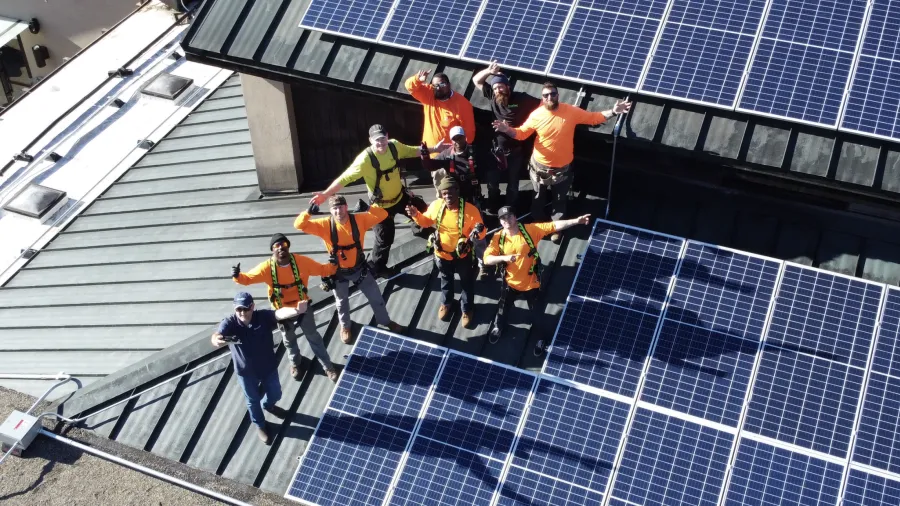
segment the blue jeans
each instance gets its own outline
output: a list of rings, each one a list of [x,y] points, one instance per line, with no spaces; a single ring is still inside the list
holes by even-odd
[[[259,427],[264,428],[266,422],[264,414],[262,410],[267,409],[272,407],[281,399],[282,393],[279,379],[278,370],[274,369],[273,371],[263,378],[259,378],[249,375],[242,376],[236,375],[238,383],[242,389],[246,400],[251,422]]]

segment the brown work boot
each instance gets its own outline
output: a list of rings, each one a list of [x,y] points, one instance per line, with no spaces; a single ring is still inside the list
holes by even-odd
[[[303,371],[301,367],[296,364],[292,364],[290,368],[290,372],[293,379],[297,381],[301,380],[303,375]]]
[[[392,332],[399,334],[403,334],[406,330],[407,329],[403,326],[393,321],[390,321],[388,325],[388,329]]]
[[[438,314],[438,318],[442,321],[448,321],[451,313],[451,309],[450,305],[442,304],[439,308]]]
[[[257,434],[259,438],[265,445],[269,445],[271,441],[268,433],[265,427],[261,427],[257,426]]]
[[[339,374],[335,368],[331,368],[325,370],[326,375],[329,379],[330,380],[335,383],[338,381]]]
[[[470,328],[470,324],[472,323],[472,313],[470,312],[464,312],[463,311],[461,320],[462,322],[462,326],[465,328]]]
[[[351,328],[347,327],[342,327],[340,333],[340,337],[341,341],[345,344],[350,344],[352,339]]]

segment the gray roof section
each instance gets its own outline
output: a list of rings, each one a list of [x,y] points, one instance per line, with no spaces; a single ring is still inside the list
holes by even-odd
[[[377,45],[297,28],[309,0],[254,1],[240,0],[207,0],[201,8],[183,42],[188,58],[247,73],[284,81],[300,79],[411,100],[403,86],[403,80],[422,68],[434,68],[448,74],[458,90],[466,95],[477,109],[487,109],[487,103],[470,82],[473,72],[480,69],[478,64]],[[874,199],[896,201],[900,190],[900,145],[793,123],[650,97],[641,96],[622,133],[627,142],[642,148],[649,146],[718,163],[764,172],[768,175],[817,185],[821,184],[847,191],[862,192]],[[585,85],[585,94],[578,103],[589,110],[605,109],[622,92]],[[518,73],[517,89],[536,95],[544,79],[540,76]],[[572,82],[561,82],[561,99],[569,103],[578,101],[577,92],[582,85]],[[607,125],[593,130],[602,134],[611,134],[611,126]]]

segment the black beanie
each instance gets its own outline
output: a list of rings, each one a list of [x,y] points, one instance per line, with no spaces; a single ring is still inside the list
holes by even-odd
[[[278,242],[286,242],[289,248],[290,246],[290,242],[284,234],[280,233],[275,233],[272,237],[270,241],[270,252],[273,248],[273,245]]]

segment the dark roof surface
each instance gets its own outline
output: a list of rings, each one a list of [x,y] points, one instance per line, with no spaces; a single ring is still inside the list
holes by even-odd
[[[298,28],[310,0],[205,0],[182,44],[189,58],[240,71],[279,80],[303,79],[411,100],[403,86],[403,80],[423,68],[435,68],[448,74],[456,87],[468,97],[476,108],[486,109],[487,103],[470,82],[473,72],[482,68],[479,64],[386,47]],[[900,144],[771,119],[649,97],[641,96],[621,135],[631,142],[704,158],[723,164],[759,170],[771,175],[868,194],[876,198],[896,200],[900,191]],[[560,82],[561,100],[595,110],[606,108],[621,92],[585,85],[584,96],[578,97],[581,84]],[[541,76],[518,73],[517,89],[537,95],[544,80]],[[598,132],[611,134],[611,126],[597,127]]]
[[[88,392],[62,408],[67,415],[104,407],[217,357],[223,358],[88,420],[86,426],[114,440],[275,493],[283,493],[334,387],[315,364],[298,383],[290,378],[287,359],[276,335],[283,397],[279,404],[291,414],[283,421],[267,415],[277,433],[272,447],[261,445],[252,429],[227,351],[211,349],[208,340],[210,321],[205,322],[199,334],[106,379],[108,388]],[[140,323],[156,317],[131,308],[157,309],[172,283],[185,283],[172,305],[172,315],[198,314],[215,321],[228,310],[227,299],[236,287],[227,279],[228,268],[237,258],[250,264],[265,255],[266,238],[276,229],[286,230],[305,196],[257,200],[251,184],[215,183],[242,171],[234,169],[238,155],[231,153],[206,166],[202,155],[224,132],[220,128],[177,151],[154,152],[154,156],[180,156],[152,170],[169,170],[154,192],[141,196],[101,199],[95,206],[155,199],[153,204],[122,211],[105,232],[121,234],[128,218],[150,218],[149,208],[171,213],[185,206],[193,217],[189,224],[173,225],[179,218],[159,218],[157,224],[137,227],[113,247],[98,247],[92,261],[72,261],[69,254],[83,255],[79,248],[54,252],[55,244],[41,255],[54,255],[57,263],[113,272],[118,265],[142,264],[148,290],[135,290],[132,283],[107,284],[117,297],[142,297],[154,300],[133,306],[85,306],[81,309],[99,320],[121,310]],[[616,178],[611,220],[759,253],[893,284],[900,282],[900,226],[897,222],[861,214],[825,198],[761,188],[740,177],[706,182],[660,173],[653,165],[623,168]],[[543,240],[539,251],[547,266],[538,315],[532,322],[521,301],[509,318],[514,328],[496,345],[489,344],[484,336],[494,312],[498,288],[497,282],[480,282],[477,288],[475,330],[462,329],[457,314],[449,324],[437,320],[438,278],[418,239],[406,243],[412,263],[425,262],[404,275],[381,286],[393,319],[410,327],[410,336],[527,369],[539,369],[544,358],[533,355],[535,342],[552,337],[586,243],[589,227],[571,229],[560,247]],[[203,104],[199,110],[158,146],[181,141],[179,129],[191,126],[196,134],[242,117],[239,89],[232,80]],[[336,312],[327,307],[315,317],[334,361],[343,363],[351,348],[339,341]],[[584,191],[574,194],[573,212],[602,214],[605,201]],[[149,156],[108,191],[114,196],[138,182],[153,157]],[[354,298],[352,304],[357,333],[361,324],[371,324],[373,315],[364,299]],[[152,272],[176,261],[184,278],[154,280]],[[601,187],[588,171],[581,171],[574,188]],[[318,239],[296,235],[293,243],[312,250],[320,246]],[[144,331],[148,323],[108,331],[127,341],[129,330]],[[75,221],[73,234],[93,221],[91,212]],[[215,114],[218,120],[196,124],[200,114]],[[191,280],[201,269],[210,269],[205,279]],[[237,221],[230,212],[239,209],[247,219]],[[527,203],[532,195],[524,191],[520,202]],[[189,175],[203,166],[206,175]],[[106,257],[106,248],[119,254]],[[204,177],[209,183],[191,184]],[[231,118],[217,117],[227,110]],[[222,146],[210,152],[234,149]]]

